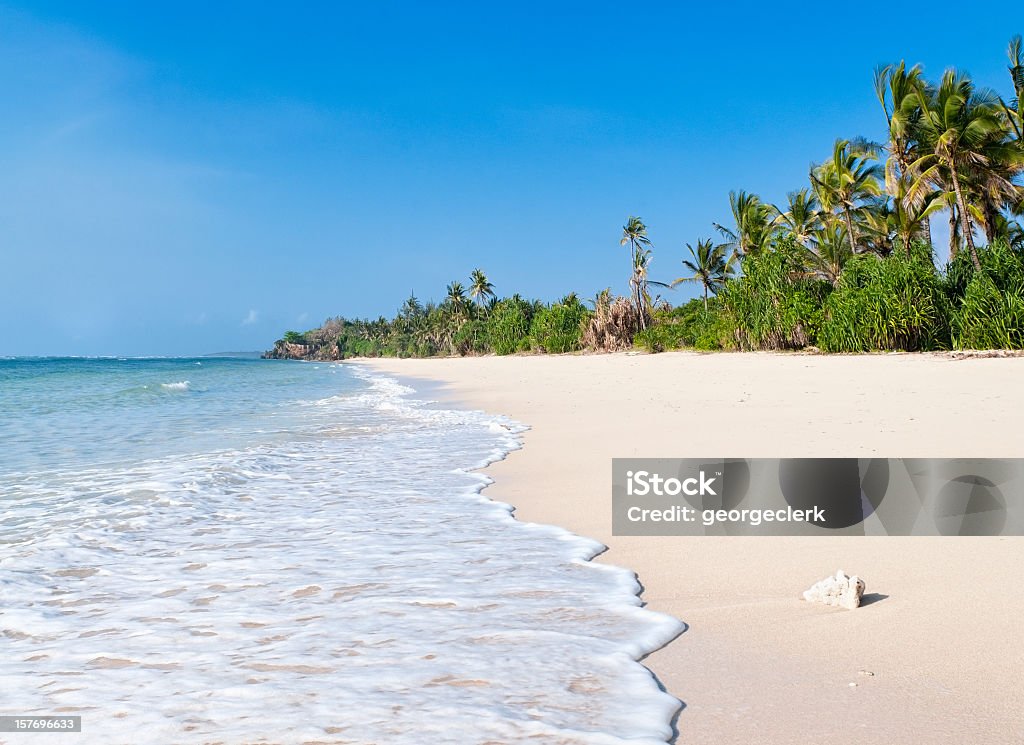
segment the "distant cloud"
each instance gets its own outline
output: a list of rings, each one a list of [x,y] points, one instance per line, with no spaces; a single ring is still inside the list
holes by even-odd
[[[297,323],[304,323],[307,319],[308,321],[309,314],[306,312],[304,312],[299,315],[297,319]]]
[[[259,312],[254,309],[250,309],[246,317],[242,320],[241,324],[242,326],[255,324],[259,318]]]

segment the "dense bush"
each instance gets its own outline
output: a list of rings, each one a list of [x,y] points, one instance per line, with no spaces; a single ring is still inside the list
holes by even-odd
[[[743,262],[743,277],[727,283],[718,296],[723,331],[728,345],[747,350],[768,350],[795,349],[812,344],[822,320],[822,305],[831,287],[828,282],[807,277],[792,243],[785,243],[777,249],[747,256]]]
[[[681,325],[667,322],[655,314],[651,325],[634,336],[634,344],[647,352],[656,353],[685,346]]]
[[[1024,257],[1005,243],[997,243],[977,251],[984,271],[978,275],[969,259],[961,253],[947,268],[947,292],[954,305],[951,320],[953,345],[961,349],[1024,348]]]
[[[683,305],[667,311],[661,310],[654,312],[654,324],[647,329],[636,334],[634,342],[637,346],[649,352],[659,352],[673,349],[688,348],[708,351],[722,348],[723,325],[721,321],[719,304],[716,298],[712,298],[706,310],[702,298],[696,298]]]
[[[498,302],[491,311],[487,323],[487,333],[492,350],[498,355],[505,355],[528,349],[530,327],[535,306],[516,295]]]
[[[557,303],[538,311],[532,319],[530,333],[534,346],[540,350],[551,353],[562,353],[580,350],[582,327],[589,315],[588,310],[577,300],[569,302]]]
[[[917,244],[909,257],[903,252],[895,252],[885,259],[872,254],[855,256],[847,262],[835,289],[824,302],[824,317],[818,336],[818,346],[828,352],[860,352],[882,350],[916,351],[949,347],[948,305],[940,277],[936,271],[928,248]]]
[[[483,320],[473,319],[462,324],[454,335],[452,344],[456,353],[463,356],[473,354],[486,354],[490,349],[487,325]]]

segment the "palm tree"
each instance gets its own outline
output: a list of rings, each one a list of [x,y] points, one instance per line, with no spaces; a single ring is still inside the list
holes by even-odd
[[[571,291],[559,300],[559,304],[567,306],[572,306],[583,305],[575,291]]]
[[[743,191],[729,193],[730,206],[736,230],[731,230],[717,223],[711,223],[727,240],[726,247],[742,257],[769,248],[774,231],[774,222],[777,212],[773,206],[762,202],[758,196]]]
[[[1016,221],[1007,221],[1005,236],[1008,243],[1011,247],[1019,251],[1024,251],[1024,225]]]
[[[908,196],[912,179],[911,166],[919,156],[918,135],[922,112],[918,93],[926,89],[919,64],[907,71],[905,61],[877,69],[875,75],[875,91],[886,118],[888,139],[886,146],[885,179],[886,191],[896,204],[894,211],[915,214],[923,214],[922,204],[930,201],[934,195],[920,195],[914,204],[909,203]],[[925,219],[920,222],[918,230],[925,241],[931,245],[930,221]],[[905,243],[906,249],[909,253],[909,243]]]
[[[620,245],[626,245],[630,247],[632,271],[629,284],[633,303],[640,320],[641,328],[645,328],[648,316],[648,304],[644,298],[647,269],[650,260],[651,242],[647,235],[647,228],[640,217],[630,216],[623,228]]]
[[[976,270],[982,271],[976,250],[970,218],[971,213],[967,199],[965,177],[974,169],[992,175],[990,158],[985,150],[1005,137],[1005,129],[995,95],[985,90],[977,90],[970,78],[948,69],[933,96],[926,96],[923,91],[918,93],[923,114],[920,127],[929,148],[912,166],[917,175],[911,194],[939,185],[954,194],[961,227],[961,237],[969,251]]]
[[[683,265],[693,273],[691,276],[678,278],[673,282],[672,286],[691,281],[700,282],[703,288],[705,313],[708,308],[708,298],[709,292],[716,294],[725,283],[731,268],[730,263],[726,258],[726,245],[715,246],[711,239],[697,240],[696,250],[690,243],[686,244],[693,260],[686,259],[682,260]]]
[[[1009,70],[1015,93],[1015,103],[1012,107],[1001,101],[1003,109],[1006,114],[1018,143],[1024,140],[1024,111],[1022,107],[1024,99],[1024,58],[1022,58],[1022,37],[1018,35],[1011,39],[1007,51],[1010,62]]]
[[[820,204],[817,197],[811,189],[804,188],[788,194],[788,208],[784,211],[777,207],[774,208],[778,214],[775,220],[775,224],[789,234],[799,244],[806,244],[810,239],[813,233],[822,226],[822,219],[820,211]]]
[[[495,297],[494,286],[487,278],[483,271],[478,268],[473,270],[470,277],[470,295],[479,307],[485,306],[490,299]]]
[[[880,256],[885,257],[891,254],[895,246],[897,237],[895,227],[894,208],[890,206],[890,201],[882,196],[866,202],[856,216],[855,224],[860,238],[860,244],[862,251],[875,253]]]
[[[623,228],[623,234],[619,245],[629,245],[631,250],[631,254],[634,255],[638,253],[642,247],[648,247],[652,244],[647,235],[647,228],[640,217],[634,216],[630,216]]]
[[[981,167],[972,167],[967,170],[966,179],[970,185],[973,201],[972,217],[983,227],[987,240],[990,244],[997,239],[1003,209],[1013,209],[1024,200],[1024,190],[1014,182],[1024,169],[1024,150],[1008,139],[991,142],[982,152],[987,162]]]
[[[881,167],[873,162],[876,158],[876,148],[864,142],[858,141],[854,142],[840,139],[835,142],[831,159],[812,169],[810,173],[811,182],[824,209],[837,213],[844,219],[851,251],[857,253],[857,233],[854,222],[854,216],[870,200],[882,193],[878,178],[882,175]]]
[[[633,302],[637,310],[641,330],[646,329],[655,302],[650,293],[650,287],[659,287],[671,289],[671,285],[658,281],[650,280],[649,275],[649,268],[652,258],[652,249],[644,248],[634,254],[634,267],[630,285]]]
[[[834,221],[829,227],[823,227],[816,231],[813,238],[814,249],[807,249],[804,258],[811,276],[829,281],[833,286],[838,285],[843,269],[848,260],[853,256],[843,223],[839,221]]]
[[[465,293],[465,289],[459,281],[454,281],[447,286],[447,295],[445,301],[453,316],[457,320],[463,318],[468,310],[468,304]]]
[[[889,216],[890,225],[898,244],[902,245],[907,256],[910,256],[912,242],[919,237],[924,239],[926,243],[931,244],[929,224],[931,216],[945,207],[942,191],[931,191],[923,196],[923,201],[913,202],[904,198],[895,198]]]

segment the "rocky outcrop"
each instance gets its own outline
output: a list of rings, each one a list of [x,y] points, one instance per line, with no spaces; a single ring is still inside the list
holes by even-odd
[[[284,359],[329,361],[341,359],[336,344],[315,345],[290,343],[283,340],[278,340],[273,349],[266,352],[261,356],[266,359]]]
[[[857,576],[848,576],[840,569],[835,575],[822,580],[803,593],[803,598],[809,602],[817,602],[832,606],[836,606],[848,609],[854,609],[859,607],[866,586],[864,581]]]

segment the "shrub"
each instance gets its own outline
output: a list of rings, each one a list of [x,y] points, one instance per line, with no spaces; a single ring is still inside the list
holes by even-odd
[[[586,308],[577,300],[573,299],[569,302],[558,303],[542,309],[533,317],[530,330],[530,335],[534,345],[541,350],[551,353],[563,353],[579,350],[583,323],[585,323],[589,314]]]
[[[672,323],[660,322],[655,318],[651,326],[637,333],[634,338],[634,344],[648,352],[655,353],[684,346],[683,335],[683,329],[681,325]]]
[[[581,342],[584,348],[594,351],[610,352],[631,348],[634,336],[639,328],[639,317],[633,304],[629,299],[622,297],[612,299],[608,292],[603,292],[595,304],[595,309],[584,325]]]
[[[294,344],[301,345],[305,344],[305,335],[299,332],[289,330],[291,331],[286,331],[283,337],[283,341],[289,344]]]
[[[534,307],[517,295],[498,302],[492,310],[487,321],[487,334],[490,346],[496,354],[507,355],[528,347],[530,326]]]
[[[456,353],[463,356],[470,354],[484,354],[489,352],[487,323],[478,319],[472,319],[461,325],[452,340],[452,345]]]
[[[965,264],[962,251],[947,269],[947,291],[955,304],[951,320],[953,345],[961,349],[1024,348],[1024,262],[1019,252],[1000,242],[977,251],[984,270],[978,275],[968,258]]]
[[[749,255],[743,261],[743,276],[727,283],[717,296],[721,308],[720,327],[727,345],[744,349],[797,349],[813,343],[822,318],[821,306],[831,287],[827,282],[807,278],[793,246],[784,242],[778,249]]]
[[[825,302],[825,317],[818,336],[819,347],[828,352],[859,352],[879,350],[915,351],[949,347],[948,306],[939,275],[935,271],[928,248],[918,246],[909,258],[902,252],[895,252],[883,259],[873,255],[853,256],[846,264],[837,286]]]

